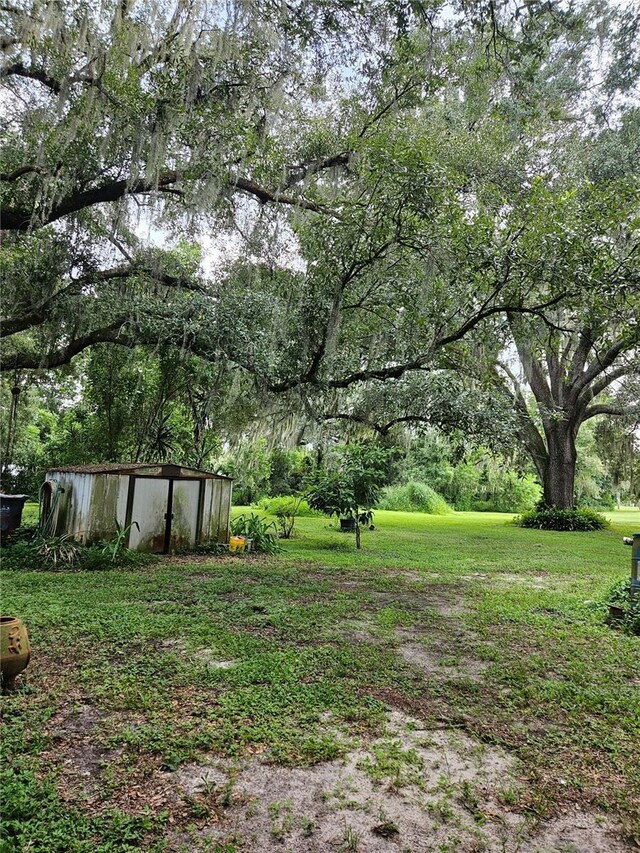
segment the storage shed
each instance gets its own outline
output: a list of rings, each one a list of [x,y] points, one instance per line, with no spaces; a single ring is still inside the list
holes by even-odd
[[[49,535],[70,535],[84,544],[115,538],[119,529],[127,529],[126,545],[131,549],[156,553],[164,553],[206,542],[228,542],[233,479],[221,475],[171,464],[131,464],[100,464],[48,470],[42,492],[42,518],[49,519],[48,528]]]

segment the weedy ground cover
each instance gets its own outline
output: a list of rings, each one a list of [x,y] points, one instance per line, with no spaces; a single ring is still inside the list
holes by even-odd
[[[631,849],[640,834],[640,639],[607,627],[603,602],[610,587],[628,574],[630,553],[620,539],[640,528],[640,511],[610,513],[612,529],[588,533],[561,533],[517,528],[502,514],[456,513],[440,516],[378,511],[375,530],[363,532],[363,550],[324,518],[302,517],[278,554],[246,557],[173,556],[148,565],[102,572],[4,572],[2,609],[28,621],[34,655],[21,691],[3,699],[2,819],[4,848],[45,851],[206,850],[500,850],[553,850],[567,839],[579,851]]]

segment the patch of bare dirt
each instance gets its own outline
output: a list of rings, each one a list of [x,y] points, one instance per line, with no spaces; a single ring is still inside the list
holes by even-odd
[[[457,657],[453,663],[449,657],[444,657],[437,652],[417,643],[404,643],[398,649],[398,654],[407,662],[427,675],[432,675],[449,679],[465,679],[475,681],[480,681],[484,672],[489,665],[486,661],[479,660],[465,655]]]
[[[206,765],[201,765],[194,763],[182,765],[178,771],[171,774],[171,783],[183,792],[192,797],[198,794],[205,793],[217,787],[222,787],[228,783],[229,762],[223,760]]]
[[[519,853],[627,853],[638,848],[621,839],[611,821],[601,816],[576,809],[539,826],[535,834],[524,842],[519,849]]]
[[[467,653],[462,653],[456,648],[455,641],[457,636],[467,641],[476,635],[464,630],[460,624],[454,622],[450,627],[449,633],[444,637],[422,630],[418,627],[396,629],[395,636],[400,643],[396,652],[408,663],[426,675],[449,679],[465,679],[479,682],[490,664]],[[428,639],[429,645],[425,644],[424,639]]]
[[[189,650],[188,644],[182,638],[166,638],[161,641],[158,646],[159,649],[167,651],[174,651],[179,654],[187,654]]]
[[[470,611],[465,596],[445,585],[426,584],[419,589],[389,590],[367,590],[367,596],[374,599],[373,605],[364,601],[359,605],[364,609],[377,609],[383,607],[398,607],[413,612],[433,613],[446,618],[454,618],[462,616]]]
[[[454,600],[447,600],[443,599],[435,602],[431,605],[438,613],[441,616],[448,618],[454,618],[462,616],[469,612],[469,608],[464,599],[462,597]]]
[[[458,731],[428,730],[397,710],[389,715],[386,735],[365,748],[350,753],[344,761],[327,762],[310,768],[287,768],[270,766],[254,756],[235,772],[231,800],[222,823],[201,830],[201,843],[232,841],[239,849],[272,853],[284,850],[296,853],[354,850],[382,853],[391,850],[432,851],[454,842],[456,851],[517,851],[515,840],[525,824],[522,816],[511,814],[500,807],[495,797],[499,787],[514,779],[514,761],[500,749],[486,747]],[[194,791],[193,778],[212,769],[189,767],[184,791]],[[401,755],[398,773],[387,768],[387,760]],[[180,839],[174,838],[175,849],[179,848]]]
[[[485,745],[457,729],[433,729],[397,710],[389,712],[385,735],[348,754],[343,761],[326,762],[309,768],[288,768],[269,765],[258,755],[237,763],[222,759],[203,765],[187,765],[171,775],[176,791],[188,796],[219,796],[219,791],[227,791],[225,806],[188,836],[177,830],[169,840],[169,849],[198,851],[229,842],[238,850],[266,853],[320,853],[337,851],[430,853],[444,849],[464,853],[627,853],[631,850],[616,834],[616,827],[592,813],[574,810],[536,827],[501,803],[501,791],[520,787],[517,762],[502,749]]]
[[[53,742],[52,759],[59,763],[60,773],[59,789],[64,798],[74,796],[79,793],[84,796],[94,795],[101,787],[103,769],[120,754],[120,750],[108,749],[101,744],[95,730],[106,716],[91,704],[78,704],[64,709],[52,718],[49,724],[49,734]]]
[[[340,629],[346,639],[352,642],[378,643],[379,639],[376,635],[374,622],[365,618],[351,618],[343,620]]]
[[[205,664],[208,669],[227,669],[236,665],[237,661],[233,660],[223,660],[217,655],[213,649],[207,648],[201,648],[193,653],[194,660]]]
[[[398,574],[396,576],[412,583],[429,583],[430,581],[441,577],[440,573],[436,572],[420,572],[411,570],[413,571],[405,571]]]

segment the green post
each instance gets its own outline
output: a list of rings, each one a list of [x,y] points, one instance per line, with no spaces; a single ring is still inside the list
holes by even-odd
[[[640,541],[640,533],[633,533],[632,550],[631,581],[631,596],[640,595]]]

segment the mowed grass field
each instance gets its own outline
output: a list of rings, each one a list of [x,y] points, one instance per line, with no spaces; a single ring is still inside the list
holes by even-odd
[[[640,529],[640,511],[611,512],[612,530],[594,533],[555,533],[519,529],[503,514],[457,513],[443,517],[378,511],[375,530],[363,532],[363,550],[323,518],[298,519],[295,535],[276,556],[170,557],[136,569],[87,573],[4,572],[1,609],[28,622],[33,656],[19,693],[3,698],[2,851],[272,851],[522,851],[526,853],[586,853],[637,849],[640,837],[640,640],[606,627],[600,602],[612,584],[628,575],[631,552],[620,539]]]

